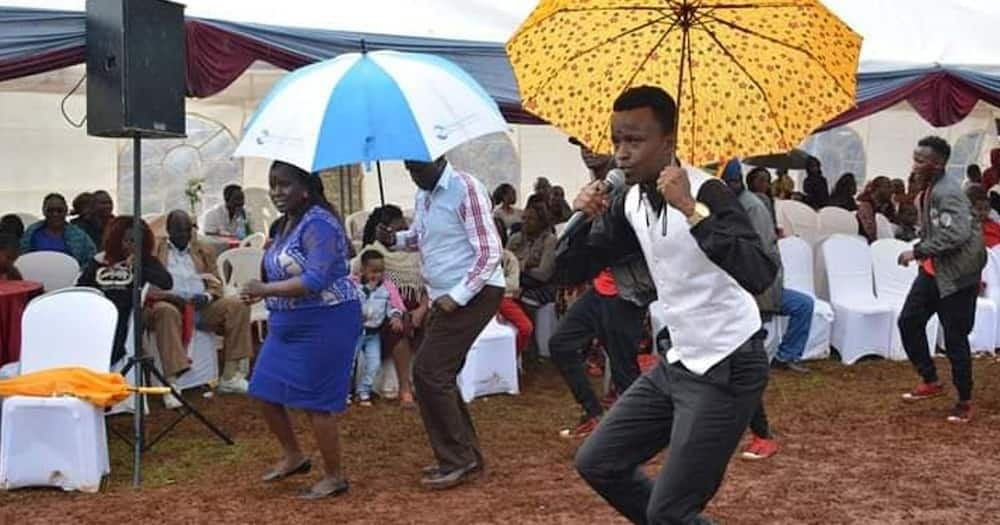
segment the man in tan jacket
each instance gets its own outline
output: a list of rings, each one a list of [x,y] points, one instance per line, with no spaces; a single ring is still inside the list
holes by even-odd
[[[170,382],[190,367],[187,350],[182,340],[182,327],[185,308],[193,308],[195,327],[224,336],[224,359],[223,376],[217,390],[227,393],[246,393],[248,384],[246,378],[249,359],[252,349],[250,322],[250,307],[235,297],[222,297],[222,283],[216,271],[216,257],[212,248],[192,239],[193,225],[189,215],[182,210],[175,210],[167,216],[168,239],[158,243],[156,256],[172,275],[175,284],[170,291],[151,291],[151,297],[156,301],[148,311],[148,319],[155,336],[164,374]],[[174,408],[180,404],[173,396],[166,396],[165,401],[168,407]]]

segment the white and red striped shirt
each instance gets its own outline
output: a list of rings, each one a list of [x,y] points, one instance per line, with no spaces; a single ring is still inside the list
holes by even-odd
[[[418,190],[416,195],[415,216],[409,230],[397,233],[395,249],[420,250],[422,271],[431,300],[447,294],[463,307],[487,285],[504,288],[505,282],[501,265],[503,249],[493,221],[489,195],[483,184],[470,175],[456,171],[448,164],[433,191]]]

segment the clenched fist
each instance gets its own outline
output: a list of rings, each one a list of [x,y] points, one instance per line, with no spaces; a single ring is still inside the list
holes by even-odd
[[[679,167],[670,166],[663,169],[657,182],[657,187],[664,198],[671,206],[682,212],[686,216],[690,216],[694,213],[696,204],[695,200],[691,194],[691,189],[689,180],[685,170]]]

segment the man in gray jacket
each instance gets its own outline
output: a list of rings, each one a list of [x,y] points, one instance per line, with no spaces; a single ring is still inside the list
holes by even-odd
[[[937,314],[944,332],[946,352],[952,367],[953,382],[959,394],[959,400],[948,419],[951,423],[967,423],[973,415],[972,396],[972,366],[968,336],[973,326],[981,273],[987,259],[981,232],[975,225],[971,205],[961,188],[960,180],[946,175],[945,168],[950,155],[950,146],[942,138],[931,136],[920,140],[913,156],[913,173],[925,182],[927,189],[917,197],[921,220],[919,240],[914,249],[900,254],[899,264],[905,266],[916,260],[920,262],[920,269],[904,304],[898,323],[905,351],[923,380],[912,391],[902,395],[905,401],[918,401],[941,395],[944,389],[939,381],[934,363],[930,355],[924,326],[932,315]]]

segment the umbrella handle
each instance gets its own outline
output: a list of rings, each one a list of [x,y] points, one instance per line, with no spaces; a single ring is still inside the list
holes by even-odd
[[[128,389],[129,391],[136,392],[140,394],[144,394],[165,395],[170,393],[171,391],[169,387],[139,387],[129,386]]]

